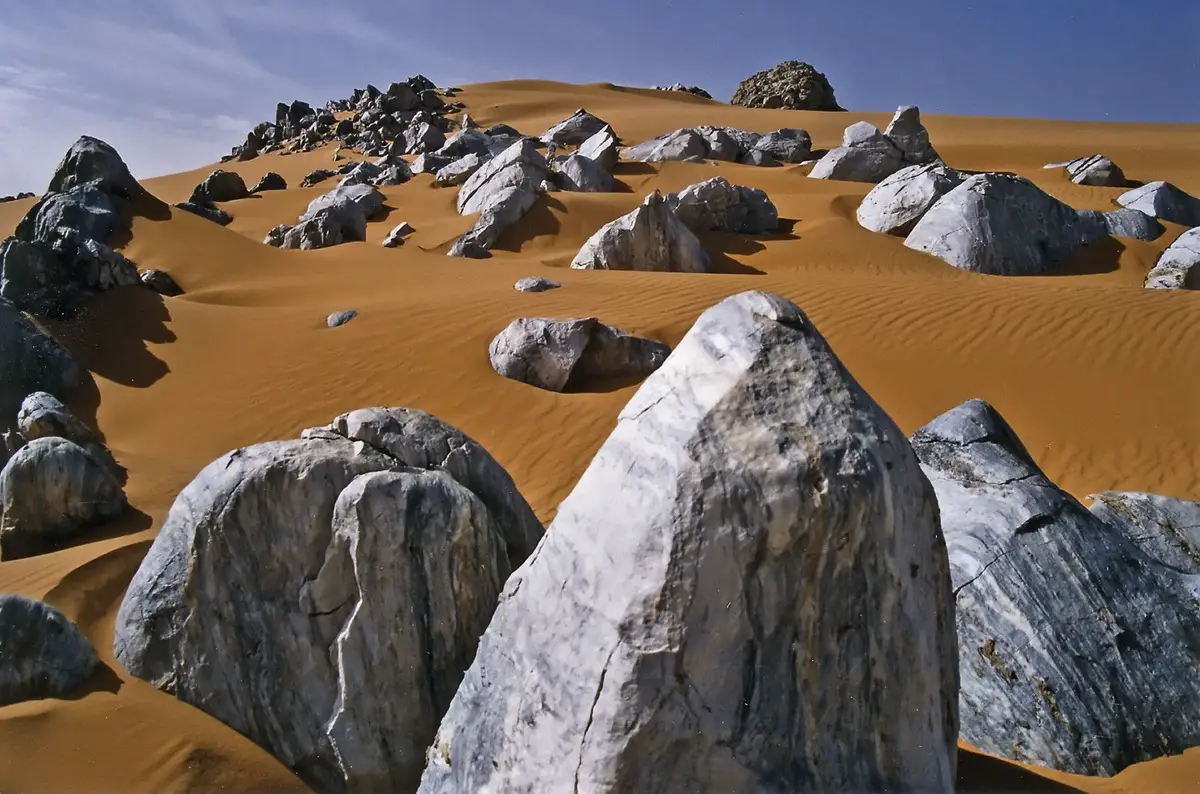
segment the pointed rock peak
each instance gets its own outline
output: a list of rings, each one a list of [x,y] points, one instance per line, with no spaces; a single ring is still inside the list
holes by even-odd
[[[77,186],[94,181],[102,191],[126,199],[136,198],[145,192],[133,176],[115,148],[100,139],[83,135],[72,145],[57,166],[46,192],[66,192]]]
[[[937,417],[914,433],[910,441],[922,464],[960,478],[994,483],[1040,473],[1039,468],[1013,429],[995,408],[983,400],[976,398],[963,403]]]

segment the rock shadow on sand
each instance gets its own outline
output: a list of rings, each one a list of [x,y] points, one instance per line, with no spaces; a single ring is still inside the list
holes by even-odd
[[[1080,789],[1042,777],[1012,762],[960,747],[958,751],[958,766],[955,790],[959,794],[1084,794]]]
[[[1108,236],[1092,244],[1078,247],[1063,266],[1034,276],[1034,277],[1099,275],[1117,271],[1120,266],[1120,257],[1127,248],[1126,244],[1116,237]]]
[[[491,249],[513,253],[519,253],[524,245],[536,238],[553,236],[560,231],[561,222],[556,212],[565,214],[568,210],[564,203],[550,194],[540,194],[527,212],[516,222],[503,231]]]
[[[749,235],[725,231],[708,231],[698,235],[712,264],[714,273],[730,275],[765,275],[764,271],[738,260],[734,256],[749,256],[767,249],[767,242],[801,239],[793,231],[798,220],[780,218],[776,232]]]

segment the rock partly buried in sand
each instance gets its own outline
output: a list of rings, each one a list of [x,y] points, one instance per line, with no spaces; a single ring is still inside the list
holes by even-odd
[[[933,205],[943,196],[963,182],[963,177],[940,161],[927,164],[908,166],[886,178],[873,188],[862,201],[856,213],[857,220],[861,226],[871,231],[890,234],[906,235]]]
[[[122,514],[126,504],[125,494],[110,468],[82,447],[63,438],[46,437],[32,440],[13,455],[0,473],[0,559],[10,560],[39,554],[95,525]]]
[[[620,154],[627,159],[644,162],[681,161],[694,157],[704,158],[707,154],[707,147],[704,138],[693,129],[687,128],[673,131],[623,150]]]
[[[619,149],[620,141],[610,126],[606,124],[603,128],[585,140],[579,147],[577,153],[594,161],[605,170],[611,173],[620,160]]]
[[[330,328],[334,328],[345,324],[356,317],[358,314],[357,310],[352,309],[350,310],[345,310],[332,313],[327,317],[326,325]]]
[[[1200,226],[1184,232],[1162,253],[1155,266],[1149,272],[1144,282],[1145,288],[1158,289],[1200,289]]]
[[[969,177],[931,207],[907,236],[904,246],[936,256],[954,267],[979,273],[1004,276],[1038,275],[1063,265],[1077,247],[1093,238],[1074,209],[1044,192],[1029,180],[1015,175],[984,173]]]
[[[69,352],[48,335],[44,333],[7,300],[0,299],[0,428],[8,428],[26,396],[35,392],[44,391],[64,399],[84,381],[85,373]]]
[[[1062,164],[1072,182],[1079,185],[1109,187],[1123,187],[1128,183],[1122,169],[1106,157],[1098,154],[1086,157],[1078,158]],[[1051,164],[1046,167],[1056,167],[1060,164]]]
[[[1125,207],[1139,210],[1148,215],[1166,221],[1190,227],[1200,226],[1200,199],[1194,197],[1168,182],[1157,181],[1129,191],[1116,198],[1117,203]]]
[[[711,270],[710,260],[698,238],[672,210],[660,192],[656,189],[633,211],[605,225],[586,241],[571,263],[571,267],[578,269],[705,273]]]
[[[233,451],[210,464],[180,493],[126,593],[115,622],[114,655],[126,669],[243,733],[297,772],[311,786],[322,791],[413,791],[425,763],[424,754],[487,624],[508,572],[531,552],[543,529],[503,468],[477,443],[429,414],[402,408],[373,408],[345,414],[326,427],[305,430],[300,440],[263,443]]]
[[[1196,658],[1191,639],[1200,635],[1200,614],[1191,583],[1200,572],[1200,543],[1193,527],[1200,525],[1200,505],[1165,499],[1179,508],[1159,511],[1150,521],[1110,501],[1110,510],[1133,520],[1109,521],[1103,509],[1088,510],[1046,478],[1007,423],[985,402],[974,399],[947,412],[913,434],[912,443],[936,491],[955,590],[961,684],[959,705],[962,739],[987,752],[1064,771],[1092,775],[1113,775],[1130,764],[1180,752],[1200,742],[1200,690],[1193,686]],[[1190,524],[1169,520],[1190,513]]]
[[[696,233],[713,230],[721,230],[746,234],[755,234],[778,230],[778,214],[776,208],[763,190],[732,184],[722,177],[715,177],[709,180],[688,186],[677,194],[673,193],[666,196],[666,203],[681,221]]]
[[[223,226],[230,224],[234,218],[228,212],[210,203],[202,203],[194,201],[174,203],[172,206]]]
[[[610,172],[593,159],[578,153],[575,153],[554,161],[550,164],[558,176],[558,184],[565,190],[579,192],[611,192],[614,188],[614,179]]]
[[[47,189],[47,193],[65,193],[88,183],[105,193],[127,200],[133,200],[143,195],[145,191],[133,176],[115,149],[104,141],[88,136],[81,136],[69,149],[57,166]]]
[[[407,222],[401,222],[392,229],[385,238],[382,243],[383,247],[392,248],[403,244],[404,238],[411,234],[415,231],[411,225]]]
[[[193,190],[189,202],[202,205],[213,202],[226,202],[244,198],[250,195],[243,179],[239,173],[217,169],[211,173]]]
[[[900,106],[884,133],[867,122],[858,122],[846,128],[841,146],[831,150],[818,160],[808,177],[815,178],[877,183],[909,165],[930,163],[939,159],[936,152],[929,143],[928,134],[920,121],[919,110],[914,106]]]
[[[644,378],[663,364],[670,352],[670,348],[660,342],[635,336],[602,323],[596,318],[557,320],[546,318],[518,318],[493,339],[489,347],[489,356],[493,369],[504,377],[555,392],[587,390],[616,382],[635,382]]]
[[[460,215],[480,212],[494,200],[495,195],[510,187],[520,187],[534,192],[542,181],[553,180],[553,173],[547,161],[537,149],[536,141],[531,138],[524,138],[510,146],[482,166],[463,183],[457,196],[456,206]]]
[[[99,662],[93,646],[74,624],[55,608],[43,602],[12,594],[0,594],[0,676],[0,706],[32,700],[60,697],[70,693],[91,676]]]
[[[479,209],[479,216],[471,228],[454,242],[448,252],[448,256],[468,258],[487,258],[492,247],[498,240],[503,231],[524,216],[536,201],[538,193],[522,183],[502,188],[499,192],[487,193],[487,201]]]
[[[264,238],[263,243],[277,248],[282,246],[287,234],[293,227],[286,224],[279,224],[268,231]]]
[[[559,288],[561,287],[561,283],[542,277],[526,277],[517,281],[514,286],[515,290],[522,292],[537,293]]]
[[[301,182],[301,187],[311,187],[338,174],[337,170],[323,169],[315,169],[307,174]]]
[[[579,145],[608,126],[605,122],[584,109],[580,108],[567,118],[554,125],[541,135],[540,139],[543,143],[561,145]]]
[[[73,415],[59,399],[46,392],[39,391],[31,394],[24,399],[17,415],[17,429],[24,440],[29,441],[40,438],[58,438],[65,439],[83,448],[102,464],[119,480],[125,473],[95,432]]]
[[[157,269],[151,269],[140,272],[139,277],[143,285],[166,297],[174,297],[184,294],[183,290],[175,280],[168,272]]]
[[[653,89],[662,91],[686,93],[706,99],[712,99],[711,94],[705,90],[697,86],[687,86],[681,83],[677,83],[667,86],[653,86]]]
[[[756,73],[740,82],[732,97],[730,104],[758,108],[780,108],[806,110],[839,111],[844,110],[837,103],[833,88],[825,76],[809,64],[791,59],[766,70]]]
[[[440,187],[457,186],[463,183],[482,167],[487,158],[475,153],[469,153],[460,157],[438,170],[434,176],[434,185]]]
[[[266,191],[281,190],[287,189],[287,182],[282,176],[274,172],[268,171],[263,176],[249,191],[252,195]]]
[[[281,248],[307,250],[327,247],[347,242],[360,242],[366,240],[366,223],[380,214],[383,208],[383,196],[374,186],[361,184],[338,187],[312,201],[296,225],[286,231],[281,242]]]
[[[811,155],[811,138],[806,130],[793,128],[784,128],[762,136],[755,141],[752,148],[770,155],[772,159],[782,163],[799,163],[808,159]]]
[[[619,415],[616,427],[560,508],[535,557],[510,578],[488,629],[431,747],[420,794],[468,791],[710,792],[749,791],[952,791],[955,779],[958,693],[953,596],[933,492],[901,431],[852,378],[802,311],[780,297],[753,291],[733,296],[704,312],[664,365],[649,377]]]
[[[413,174],[424,173],[436,174],[440,170],[455,161],[454,158],[437,154],[422,154],[413,159],[410,165]]]
[[[1165,232],[1165,228],[1158,220],[1147,215],[1139,210],[1128,208],[1099,213],[1100,219],[1106,233],[1115,236],[1127,237],[1147,241],[1153,241]],[[1090,211],[1081,211],[1079,215],[1090,214]]]

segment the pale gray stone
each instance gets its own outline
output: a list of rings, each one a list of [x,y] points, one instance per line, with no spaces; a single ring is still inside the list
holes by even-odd
[[[608,126],[604,121],[580,108],[569,117],[557,123],[540,136],[540,140],[545,144],[568,145],[579,145],[583,143],[589,138]]]
[[[450,136],[436,154],[454,158],[461,158],[470,154],[486,157],[490,156],[490,137],[482,131],[475,128],[465,128]]]
[[[526,277],[517,281],[514,286],[517,291],[537,293],[559,288],[561,285],[559,282],[541,277]]]
[[[633,211],[603,226],[586,241],[570,264],[573,269],[624,270],[703,273],[712,270],[708,256],[697,237],[671,209],[660,192],[655,190]]]
[[[559,178],[559,183],[564,190],[579,192],[611,192],[614,188],[614,180],[612,174],[596,161],[581,154],[575,153],[550,163]]]
[[[1200,226],[1184,232],[1162,253],[1155,265],[1145,277],[1144,287],[1154,289],[1200,289]]]
[[[890,234],[906,235],[933,205],[943,196],[964,181],[958,173],[938,160],[924,165],[914,165],[906,167],[884,179],[869,192],[857,209],[856,216],[860,225],[871,231]]]
[[[75,625],[53,606],[18,595],[0,594],[0,676],[0,706],[32,700],[61,697],[70,693],[89,678],[100,663],[91,644]]]
[[[1168,182],[1155,181],[1129,191],[1117,197],[1116,202],[1125,207],[1139,210],[1152,217],[1189,227],[1200,227],[1200,198],[1194,197]]]
[[[668,359],[639,389],[569,496],[531,559],[510,577],[476,655],[432,743],[419,794],[463,792],[770,792],[831,791],[952,792],[957,752],[957,660],[951,583],[934,494],[903,434],[852,378],[802,311],[782,298],[753,291],[733,296],[704,312]]]
[[[250,195],[243,179],[237,172],[226,171],[218,169],[208,175],[192,192],[188,202],[199,205],[206,205],[215,202],[226,202],[244,198]]]
[[[619,140],[610,126],[606,125],[603,128],[587,139],[580,145],[577,153],[594,161],[607,171],[611,173],[620,160],[619,149]]]
[[[219,225],[225,226],[230,224],[233,220],[233,215],[211,203],[204,203],[193,201],[175,203],[172,206],[203,218]]]
[[[615,380],[641,380],[663,364],[671,350],[660,342],[634,336],[591,317],[562,320],[547,318],[518,318],[493,339],[489,347],[489,356],[493,369],[504,377],[556,392],[585,390],[597,384]]]
[[[696,233],[713,230],[721,230],[746,234],[756,234],[778,230],[778,212],[764,190],[732,184],[722,177],[715,177],[708,180],[688,186],[677,194],[669,194],[666,198],[667,204],[680,220]]]
[[[778,160],[771,156],[768,152],[756,149],[751,149],[739,158],[739,162],[746,165],[751,165],[759,167],[778,167],[782,165]]]
[[[905,161],[912,164],[924,164],[934,162],[941,159],[930,143],[928,132],[921,121],[919,109],[915,106],[900,106],[883,134],[900,150]]]
[[[961,682],[959,705],[962,739],[985,751],[1022,762],[1080,774],[1111,776],[1131,764],[1173,754],[1200,743],[1200,690],[1193,686],[1196,656],[1189,639],[1200,635],[1200,612],[1193,584],[1200,572],[1200,547],[1193,527],[1200,526],[1200,504],[1171,501],[1178,506],[1164,511],[1145,503],[1136,511],[1122,507],[1130,499],[1102,496],[1091,512],[1045,477],[1005,420],[989,404],[974,399],[947,412],[913,434],[912,443],[937,496],[954,585]]]
[[[383,171],[383,167],[371,162],[362,162],[357,164],[338,182],[338,187],[343,187],[353,185],[370,185]]]
[[[103,141],[86,135],[80,137],[69,149],[57,166],[47,189],[47,193],[65,193],[85,184],[91,184],[107,194],[125,199],[134,199],[144,194],[144,190],[133,176],[115,149]]]
[[[1132,238],[1147,241],[1154,241],[1165,232],[1165,228],[1158,220],[1147,215],[1139,210],[1128,208],[1122,208],[1117,210],[1102,213],[1102,221],[1108,234]]]
[[[1086,157],[1080,158],[1067,162],[1064,166],[1072,182],[1082,185],[1109,187],[1124,187],[1127,183],[1124,173],[1117,165],[1102,155],[1097,154]]]
[[[457,198],[457,208],[460,214],[469,214],[481,212],[485,206],[495,204],[497,196],[509,188],[520,188],[532,193],[543,180],[553,180],[553,175],[550,166],[538,150],[534,139],[525,138],[513,144],[480,167],[460,188]]]
[[[327,327],[334,328],[345,324],[356,317],[358,313],[357,310],[351,309],[331,313],[327,318]]]
[[[327,247],[347,242],[360,242],[366,239],[366,220],[379,216],[383,206],[383,196],[375,187],[365,184],[341,185],[310,202],[304,214],[300,216],[298,223],[284,233],[281,246],[286,249],[300,249],[307,250]],[[267,242],[273,239],[268,235]]]
[[[172,297],[184,294],[183,290],[171,275],[166,271],[155,269],[151,269],[140,272],[139,277],[144,286],[166,297]]]
[[[430,123],[421,122],[410,125],[404,133],[403,138],[405,145],[405,154],[418,154],[436,152],[446,143],[445,135],[439,128]]]
[[[642,143],[624,149],[621,154],[627,159],[646,162],[671,161],[681,161],[691,157],[703,157],[708,153],[705,138],[691,129],[679,129]]]
[[[727,128],[710,126],[694,127],[695,132],[703,138],[706,148],[707,157],[717,160],[729,162],[737,162],[745,151],[759,141],[758,137],[748,146],[744,146],[736,138],[732,136]]]
[[[83,448],[102,464],[119,480],[125,473],[95,432],[73,415],[59,399],[47,392],[37,391],[24,398],[17,415],[17,429],[26,442],[41,438],[58,438],[65,439]]]
[[[437,171],[453,162],[453,158],[446,157],[441,155],[428,153],[420,155],[413,159],[410,165],[413,173],[425,173],[436,174]]]
[[[440,187],[461,185],[483,165],[486,160],[473,152],[460,157],[437,171],[434,177],[434,184]]]
[[[819,159],[807,176],[816,178],[878,183],[906,166],[902,151],[888,138],[875,127],[867,122],[858,122],[845,129],[842,146],[831,150]]]

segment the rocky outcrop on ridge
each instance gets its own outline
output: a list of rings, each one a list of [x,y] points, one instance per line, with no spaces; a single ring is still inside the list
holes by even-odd
[[[732,96],[731,104],[759,108],[779,108],[805,110],[842,111],[836,100],[834,90],[825,75],[819,72],[812,65],[799,61],[789,60],[763,71],[755,73],[741,82]]]
[[[668,86],[653,86],[654,90],[686,93],[706,99],[711,99],[713,98],[709,92],[697,86],[687,86],[681,83],[676,83]]]

